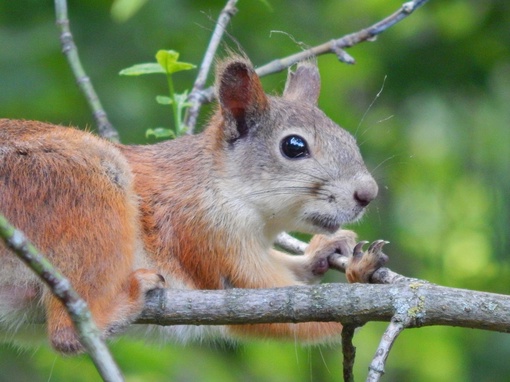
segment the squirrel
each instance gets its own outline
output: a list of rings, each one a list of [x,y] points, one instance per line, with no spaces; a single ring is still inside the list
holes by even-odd
[[[317,107],[320,85],[319,73],[315,62],[302,62],[289,74],[282,97],[266,95],[251,62],[246,57],[232,56],[218,64],[216,80],[217,110],[202,133],[149,145],[125,145],[112,143],[85,131],[34,121],[0,119],[0,210],[17,228],[21,229],[65,276],[88,304],[94,320],[105,338],[124,330],[143,310],[146,291],[166,287],[180,289],[268,288],[318,283],[328,269],[334,256],[348,256],[347,278],[349,282],[365,281],[381,264],[381,254],[369,250],[360,257],[351,255],[356,242],[354,232],[340,229],[342,225],[359,219],[366,207],[378,194],[377,184],[367,170],[353,136],[333,122]],[[23,338],[24,329],[32,341],[34,322],[45,321],[47,337],[54,349],[66,355],[84,351],[65,308],[30,270],[0,243],[0,331],[6,340]],[[160,329],[179,339],[204,336],[209,329],[229,338],[249,336],[298,339],[306,342],[325,341],[341,333],[342,324],[334,322],[309,322],[293,324],[284,323],[229,326],[217,329],[198,327],[172,327]],[[291,255],[272,248],[277,235],[285,230],[314,234],[304,255]]]

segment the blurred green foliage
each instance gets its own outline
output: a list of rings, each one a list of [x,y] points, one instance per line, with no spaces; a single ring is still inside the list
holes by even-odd
[[[510,2],[499,0],[468,0],[432,1],[386,32],[374,43],[364,43],[349,50],[358,62],[354,67],[339,63],[334,56],[319,57],[323,86],[320,104],[326,113],[356,136],[369,165],[380,185],[381,192],[363,222],[353,227],[363,239],[389,239],[390,267],[398,272],[450,286],[510,294],[509,224],[510,220]],[[123,68],[150,60],[158,49],[176,49],[190,62],[199,64],[223,1],[175,1],[151,0],[138,10],[116,13],[115,22],[110,13],[111,1],[70,1],[71,26],[84,65],[113,123],[118,128],[125,143],[145,143],[146,128],[170,123],[167,109],[154,102],[154,95],[167,90],[162,77],[126,78],[116,75]],[[0,2],[0,117],[34,119],[92,129],[92,118],[61,54],[51,1],[22,0]],[[122,338],[111,347],[128,381],[330,381],[341,379],[341,353],[338,346],[304,348],[293,343],[251,342],[244,344],[157,345],[146,344]],[[239,1],[239,11],[229,27],[225,44],[236,49],[239,44],[257,66],[300,49],[296,41],[312,46],[362,28],[390,14],[402,4],[397,0]],[[503,334],[446,327],[433,327],[404,331],[391,352],[384,381],[507,381],[510,374],[510,337]],[[99,377],[87,357],[63,358],[44,348],[22,352],[4,345],[0,346],[0,381],[96,381]],[[359,331],[354,339],[357,346],[356,377],[362,381],[385,325],[371,322]],[[283,73],[262,79],[269,92],[281,92],[286,77]],[[191,88],[196,72],[185,72],[175,78],[177,89]],[[382,87],[382,92],[373,105],[369,107]],[[201,118],[205,120],[210,111],[206,109]],[[339,280],[335,273],[328,280]]]

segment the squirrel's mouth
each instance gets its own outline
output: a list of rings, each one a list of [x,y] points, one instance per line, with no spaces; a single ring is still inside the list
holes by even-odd
[[[327,215],[319,214],[314,214],[307,217],[307,221],[313,225],[321,229],[330,233],[333,233],[339,230],[339,229],[344,222],[336,216]]]
[[[339,230],[342,225],[353,222],[359,219],[363,214],[364,209],[360,208],[350,214],[339,214],[335,215],[325,214],[311,214],[305,219],[311,224],[319,228],[324,231],[329,233],[333,233]]]

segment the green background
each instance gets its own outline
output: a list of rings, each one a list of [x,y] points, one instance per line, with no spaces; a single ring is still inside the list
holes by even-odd
[[[333,54],[318,58],[322,79],[320,105],[331,118],[356,135],[367,164],[380,185],[380,195],[362,222],[353,227],[364,240],[388,239],[389,266],[397,272],[447,286],[510,294],[510,259],[508,255],[510,214],[510,2],[503,0],[431,1],[415,13],[380,36],[376,42],[360,44],[348,51],[358,62],[353,67],[339,62]],[[125,23],[112,20],[109,1],[70,1],[71,24],[83,63],[114,125],[119,129],[124,143],[146,143],[145,129],[172,123],[170,108],[156,104],[155,95],[166,93],[166,79],[160,75],[131,78],[118,76],[119,70],[137,63],[153,61],[157,49],[175,49],[181,53],[180,60],[199,64],[223,1],[150,1]],[[21,0],[17,1],[0,0],[0,117],[34,119],[55,123],[93,128],[93,119],[61,53],[52,1]],[[121,338],[111,347],[128,381],[336,381],[341,380],[341,353],[338,346],[304,348],[293,343],[260,342],[181,345],[146,344]],[[310,47],[368,26],[399,8],[402,2],[394,0],[253,1],[241,0],[225,41],[230,48],[240,45],[257,66],[300,50],[299,41]],[[510,337],[504,334],[448,327],[431,327],[405,331],[396,342],[388,360],[385,381],[509,381]],[[44,348],[21,351],[7,345],[0,345],[0,381],[98,381],[98,375],[87,357],[63,358]],[[362,380],[386,324],[369,323],[354,337],[357,350],[356,378]],[[284,86],[284,72],[262,79],[268,93],[279,93]],[[196,71],[175,74],[175,87],[180,91],[191,87]],[[201,118],[205,120],[211,109],[204,109]],[[330,281],[339,280],[338,274],[331,274]]]

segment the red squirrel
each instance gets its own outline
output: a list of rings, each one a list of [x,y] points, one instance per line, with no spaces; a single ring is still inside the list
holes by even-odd
[[[0,119],[0,211],[29,237],[68,278],[89,305],[93,318],[106,337],[125,329],[143,310],[145,292],[162,287],[195,289],[266,288],[317,283],[329,268],[331,256],[351,256],[355,241],[354,232],[339,230],[343,224],[357,220],[378,192],[377,184],[366,169],[354,138],[328,118],[317,106],[320,84],[318,69],[312,62],[301,63],[294,72],[290,71],[282,97],[266,95],[251,63],[246,58],[234,56],[218,65],[216,87],[219,107],[202,133],[156,144],[133,146],[115,144],[84,131],[33,121]],[[46,322],[50,343],[58,351],[71,355],[83,350],[69,317],[63,306],[24,265],[0,243],[0,335],[7,340],[33,339],[37,320]],[[224,336],[250,336],[299,339],[305,341],[325,341],[341,332],[342,324],[334,322],[308,322],[310,323],[243,325],[207,329],[199,327],[168,327],[160,330],[182,340],[216,330]],[[278,234],[285,231],[297,231],[315,234],[304,255],[291,255],[272,249]],[[366,280],[381,264],[375,255],[367,252],[362,262],[352,260],[346,272],[349,282]]]

